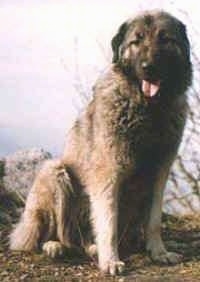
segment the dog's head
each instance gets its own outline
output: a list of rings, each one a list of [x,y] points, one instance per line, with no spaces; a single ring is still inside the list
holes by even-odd
[[[169,92],[178,94],[184,92],[191,83],[191,75],[190,50],[189,41],[187,37],[185,26],[179,20],[167,13],[160,11],[155,12],[147,12],[137,17],[122,24],[117,33],[112,40],[113,60],[125,73],[131,79],[137,81],[141,90],[146,97],[150,99],[158,94]]]

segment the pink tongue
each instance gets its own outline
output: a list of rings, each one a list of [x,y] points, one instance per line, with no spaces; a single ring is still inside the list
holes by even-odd
[[[153,83],[150,82],[145,80],[142,80],[142,90],[145,96],[148,97],[152,97],[156,95],[159,90],[160,86],[160,82],[158,81],[157,81]]]

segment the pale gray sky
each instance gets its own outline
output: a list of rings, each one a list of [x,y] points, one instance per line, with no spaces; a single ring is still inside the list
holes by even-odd
[[[31,0],[27,1],[1,0],[0,7],[0,86],[1,92],[0,115],[0,156],[13,152],[17,149],[33,147],[41,147],[54,153],[61,153],[66,130],[70,128],[78,112],[77,108],[79,104],[78,97],[74,86],[78,62],[78,71],[85,89],[90,89],[100,71],[104,69],[109,62],[110,54],[110,40],[120,24],[140,9],[164,8],[183,20],[185,19],[183,11],[187,11],[192,21],[188,23],[189,33],[192,25],[198,29],[200,25],[199,8],[200,4],[196,0],[186,1],[144,1],[135,1],[126,0],[94,1],[84,0],[42,1]],[[199,41],[194,39],[194,44],[199,48]]]

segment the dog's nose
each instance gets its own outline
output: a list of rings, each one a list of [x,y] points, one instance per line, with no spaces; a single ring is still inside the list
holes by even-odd
[[[150,63],[145,61],[143,63],[142,61],[142,66],[143,70],[148,70],[152,67]]]
[[[143,70],[146,74],[152,74],[150,73],[154,72],[154,67],[152,63],[145,61],[143,61],[141,65],[141,66]]]

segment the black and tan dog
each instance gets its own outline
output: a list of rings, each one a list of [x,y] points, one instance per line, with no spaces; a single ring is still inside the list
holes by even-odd
[[[135,222],[140,222],[143,226],[147,250],[154,261],[165,263],[177,263],[180,259],[179,254],[168,252],[165,248],[160,234],[163,191],[168,176],[169,170],[176,155],[183,131],[187,111],[186,91],[191,82],[191,69],[189,44],[184,25],[177,19],[167,13],[161,11],[147,12],[122,24],[112,41],[113,57],[113,63],[108,71],[96,82],[93,99],[82,116],[78,119],[68,135],[65,151],[60,160],[47,162],[37,177],[28,197],[24,213],[18,225],[11,235],[11,250],[33,250],[41,246],[46,253],[53,257],[62,253],[64,248],[82,244],[90,251],[97,251],[100,270],[112,274],[121,273],[125,264],[119,259],[118,250],[123,244],[123,239],[131,236]],[[93,233],[95,245],[88,246]],[[94,232],[90,232],[89,214]]]

